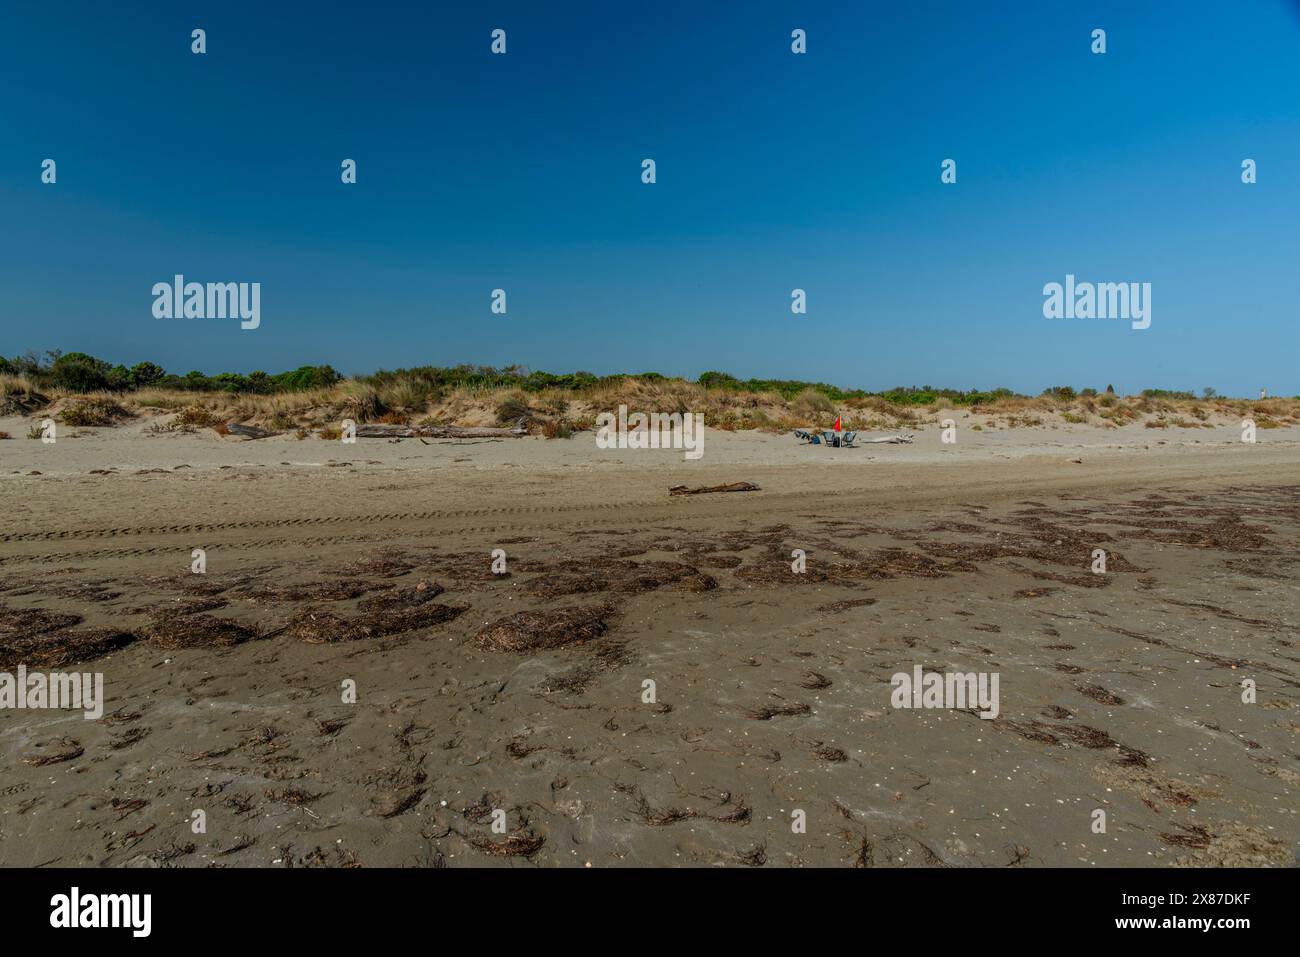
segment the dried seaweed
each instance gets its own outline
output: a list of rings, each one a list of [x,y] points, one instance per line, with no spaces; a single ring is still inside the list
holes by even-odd
[[[611,609],[606,606],[572,606],[556,609],[519,612],[492,622],[475,636],[475,641],[482,647],[496,651],[524,653],[555,648],[600,637],[608,631]]]

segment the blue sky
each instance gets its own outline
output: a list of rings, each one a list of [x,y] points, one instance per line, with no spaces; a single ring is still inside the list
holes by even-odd
[[[7,3],[0,40],[0,353],[72,349],[127,363],[148,359],[175,371],[271,371],[325,361],[348,373],[421,364],[521,364],[551,371],[644,371],[814,379],[873,389],[907,383],[1037,390],[1056,384],[1300,394],[1300,12],[1286,0],[1158,2],[660,3],[373,3]],[[262,282],[262,327],[249,332],[226,320],[155,320],[150,287],[180,271],[190,280]],[[1082,280],[1151,282],[1153,325],[1043,318],[1042,286],[1070,273]],[[790,314],[790,289],[807,289],[808,315]],[[508,54],[491,56],[489,33],[507,30]],[[808,54],[790,53],[790,30],[807,30]],[[508,315],[490,313],[490,291],[507,290]],[[1240,183],[1242,159],[1258,161],[1258,185]],[[358,184],[340,183],[342,159],[358,161]],[[40,162],[57,160],[58,184],[41,184]],[[194,27],[207,30],[208,53],[189,52]],[[940,163],[957,160],[958,184],[940,183]],[[1107,54],[1090,53],[1090,32],[1107,30]],[[657,160],[658,183],[640,183],[644,157]]]

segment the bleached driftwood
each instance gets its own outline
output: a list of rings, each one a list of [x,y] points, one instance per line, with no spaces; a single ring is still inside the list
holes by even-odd
[[[363,424],[356,427],[355,435],[359,437],[380,438],[408,438],[415,437],[438,438],[499,438],[520,437],[528,434],[527,428],[464,428],[448,426],[407,426],[384,424]],[[229,433],[249,439],[260,439],[277,435],[282,433],[232,422],[225,425]]]
[[[812,444],[848,448],[852,448],[862,444],[911,444],[914,436],[910,433],[901,433],[896,435],[877,438],[859,438],[856,431],[833,433],[829,430],[811,429],[795,429],[792,434],[804,444]],[[832,434],[840,439],[838,444],[832,443]]]
[[[464,428],[448,426],[407,426],[384,424],[363,424],[356,427],[356,436],[371,438],[409,438],[414,437],[437,438],[498,438],[519,437],[529,434],[526,428]]]
[[[870,439],[857,438],[854,444],[909,444],[913,442],[913,436],[911,433]]]

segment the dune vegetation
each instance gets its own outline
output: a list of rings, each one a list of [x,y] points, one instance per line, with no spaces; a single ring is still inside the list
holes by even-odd
[[[694,381],[651,373],[598,376],[584,372],[553,374],[519,367],[430,366],[345,377],[326,364],[277,373],[172,374],[152,363],[116,367],[83,353],[51,354],[0,360],[0,416],[52,417],[70,426],[110,426],[143,417],[154,432],[223,429],[231,421],[304,435],[337,428],[341,421],[470,426],[522,425],[553,438],[591,427],[598,414],[625,405],[630,411],[703,413],[706,426],[714,429],[781,431],[802,427],[829,427],[838,416],[847,430],[920,429],[954,413],[978,431],[1037,426],[1117,428],[1134,424],[1154,429],[1192,429],[1234,424],[1248,417],[1261,429],[1300,424],[1300,398],[1232,399],[1207,388],[1200,393],[1155,389],[1123,397],[1110,388],[1049,387],[1034,397],[1003,389],[966,391],[925,386],[872,391],[794,380],[743,380],[721,372],[706,372]]]

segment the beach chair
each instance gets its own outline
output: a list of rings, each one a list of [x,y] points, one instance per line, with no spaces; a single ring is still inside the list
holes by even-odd
[[[853,447],[857,436],[857,431],[843,432],[838,433],[832,430],[822,430],[820,437],[822,442],[827,446],[836,448],[841,447]],[[817,437],[814,435],[813,441],[817,442]]]

